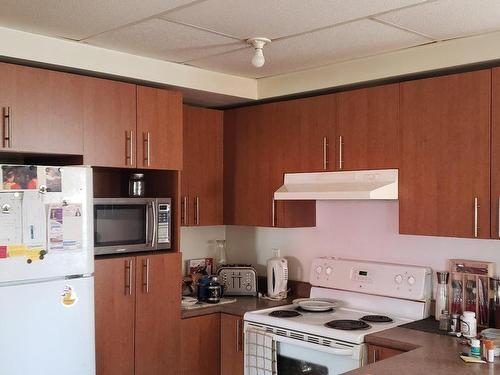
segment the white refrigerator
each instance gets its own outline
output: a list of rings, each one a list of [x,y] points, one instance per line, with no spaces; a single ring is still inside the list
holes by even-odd
[[[0,165],[0,371],[0,375],[95,375],[94,311],[94,281],[92,172],[90,167],[61,167]]]

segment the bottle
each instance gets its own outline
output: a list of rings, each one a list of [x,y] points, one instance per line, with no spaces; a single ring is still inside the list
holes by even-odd
[[[435,319],[439,322],[443,310],[448,310],[448,286],[449,272],[444,271],[436,273],[438,282],[436,294],[435,313]]]
[[[216,257],[217,269],[223,265],[226,264],[227,260],[226,249],[226,240],[215,240],[216,246]]]
[[[439,330],[440,330],[448,332],[450,331],[450,318],[449,314],[447,310],[443,310],[440,318],[439,325]]]
[[[461,332],[463,336],[468,338],[472,338],[476,337],[477,333],[477,322],[475,316],[475,312],[469,311],[465,311],[461,317],[460,316],[461,326]]]
[[[470,342],[471,347],[470,352],[471,356],[475,357],[479,357],[481,356],[481,352],[480,341],[477,339],[473,338]]]
[[[491,363],[495,361],[495,345],[493,340],[484,340],[484,351],[483,356],[486,361]]]

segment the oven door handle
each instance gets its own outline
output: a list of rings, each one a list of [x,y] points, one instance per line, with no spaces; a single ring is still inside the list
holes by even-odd
[[[354,356],[354,349],[352,348],[335,347],[327,346],[320,344],[316,344],[305,341],[298,339],[294,339],[278,335],[274,335],[274,340],[279,343],[280,342],[286,343],[314,350],[325,352],[333,355],[348,356]]]

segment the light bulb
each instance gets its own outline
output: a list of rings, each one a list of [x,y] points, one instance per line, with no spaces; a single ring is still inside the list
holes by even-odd
[[[264,65],[265,61],[265,57],[264,57],[262,48],[256,48],[255,51],[254,56],[253,56],[251,61],[254,66],[258,68],[262,67]]]

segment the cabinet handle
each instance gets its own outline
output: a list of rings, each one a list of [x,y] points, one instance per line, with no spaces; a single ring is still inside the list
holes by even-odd
[[[3,147],[6,148],[12,148],[12,117],[11,108],[9,107],[4,107],[3,110]]]
[[[149,264],[149,258],[145,258],[147,259],[143,260],[143,288],[144,286],[145,293],[149,293],[150,289],[149,280],[149,273],[150,269]]]
[[[273,195],[272,202],[272,227],[275,227],[276,223],[275,216],[275,200]]]
[[[328,147],[328,141],[327,137],[323,137],[323,170],[327,170],[328,168],[328,157],[327,153]]]
[[[343,157],[343,137],[341,136],[339,136],[339,170],[342,170],[343,168],[343,162],[344,164]]]
[[[480,206],[479,207],[478,197],[474,197],[474,229],[473,227],[474,234],[474,238],[477,238],[478,236],[478,232],[479,228],[478,223],[478,209]]]
[[[498,202],[499,203],[498,216],[498,236],[500,239],[500,196]]]
[[[378,351],[379,350],[375,349],[373,351],[373,363],[377,362],[378,360]]]
[[[132,260],[127,260],[125,264],[126,278],[125,291],[125,295],[132,295],[132,269],[131,264],[132,266]]]
[[[188,200],[187,196],[184,196],[182,200],[182,211],[181,224],[184,225],[188,225],[187,222],[187,212]]]
[[[236,352],[240,352],[241,351],[240,338],[240,320],[239,318],[236,322]]]
[[[131,129],[130,133],[126,131],[126,165],[134,166],[133,165],[133,132]]]
[[[199,204],[200,200],[198,196],[196,196],[195,199],[195,224],[198,225],[200,224],[200,211]]]
[[[133,166],[134,164],[134,133],[132,129],[130,132],[130,165]]]
[[[144,163],[147,165],[145,166],[150,166],[151,147],[150,146],[151,140],[150,142],[151,135],[150,137],[150,132],[146,132],[145,134],[144,141],[145,148]]]

